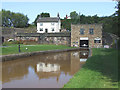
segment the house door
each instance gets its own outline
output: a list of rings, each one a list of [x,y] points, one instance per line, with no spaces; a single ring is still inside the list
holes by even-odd
[[[48,29],[45,29],[45,33],[48,33]]]
[[[89,40],[80,40],[80,47],[89,47]]]

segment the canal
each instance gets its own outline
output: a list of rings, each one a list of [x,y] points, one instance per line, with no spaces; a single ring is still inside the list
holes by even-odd
[[[11,61],[7,61],[2,63],[2,87],[5,88],[62,88],[72,77],[75,73],[79,71],[84,64],[88,57],[88,50],[84,50],[80,51],[74,51],[58,53],[54,53],[41,55],[33,56],[25,58],[15,60]]]

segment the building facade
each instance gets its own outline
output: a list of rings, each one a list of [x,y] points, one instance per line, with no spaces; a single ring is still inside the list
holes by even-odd
[[[71,28],[71,46],[74,47],[72,46],[77,47],[87,47],[94,48],[98,48],[102,47],[102,24],[85,24],[73,25],[72,23]]]
[[[104,45],[101,44],[103,44],[102,29],[102,24],[85,24],[73,25],[72,23],[71,28],[71,32],[67,32],[53,33],[19,33],[21,34],[17,33],[16,38],[17,41],[20,41],[21,40],[26,43],[27,42],[31,42],[31,41],[41,44],[50,44],[63,45],[67,45],[73,47],[83,47],[96,48],[100,48]]]
[[[61,26],[61,24],[60,17],[45,17],[43,18],[39,17],[39,19],[37,21],[37,33],[51,33],[60,32]]]

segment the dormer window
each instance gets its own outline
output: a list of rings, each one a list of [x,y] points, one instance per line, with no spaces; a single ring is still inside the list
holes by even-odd
[[[43,23],[40,23],[40,26],[43,26]]]
[[[50,24],[54,26],[54,23],[52,23]]]

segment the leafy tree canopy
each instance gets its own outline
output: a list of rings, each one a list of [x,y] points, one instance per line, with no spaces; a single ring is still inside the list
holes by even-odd
[[[25,16],[24,14],[11,12],[12,11],[2,9],[2,11],[0,11],[1,14],[2,12],[2,26],[5,27],[13,27],[20,28],[27,27],[28,26],[28,22],[29,20],[26,14]]]
[[[48,13],[43,13],[43,11],[40,15],[42,16],[40,17],[50,17],[50,14]]]
[[[118,10],[114,14],[110,16],[106,16],[102,17],[97,16],[97,14],[93,16],[86,16],[82,14],[80,16],[80,12],[79,14],[75,11],[71,12],[70,15],[71,19],[70,20],[65,18],[63,20],[62,18],[62,22],[61,25],[62,23],[62,28],[69,30],[71,30],[71,24],[96,24],[94,23],[99,24],[103,24],[103,31],[106,32],[112,33],[117,35],[120,36],[120,32],[118,32],[118,28],[120,28],[120,22],[117,21],[120,21],[120,1],[119,1],[117,6],[116,7]]]
[[[75,12],[77,11],[74,11],[70,13],[71,20],[72,19],[78,19],[78,13]]]
[[[118,1],[117,7],[116,5],[117,10],[115,14],[117,15],[117,22],[116,22],[118,26],[118,35],[120,38],[120,1]]]
[[[45,13],[43,12],[39,14],[38,13],[37,17],[36,17],[34,22],[33,22],[37,27],[37,19],[40,17],[50,17],[50,14],[49,13]]]

